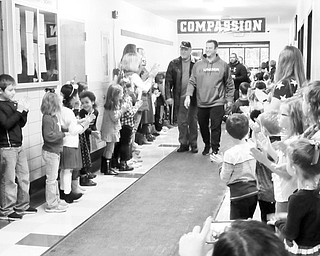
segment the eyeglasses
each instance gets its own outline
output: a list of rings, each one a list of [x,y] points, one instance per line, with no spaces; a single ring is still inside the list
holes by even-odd
[[[53,88],[45,88],[45,90],[44,88],[45,92],[55,93],[55,89]]]

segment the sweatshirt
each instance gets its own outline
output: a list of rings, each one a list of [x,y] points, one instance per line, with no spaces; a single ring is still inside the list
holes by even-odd
[[[58,123],[58,119],[57,116],[53,116],[44,114],[42,118],[42,135],[44,143],[42,149],[49,152],[59,154],[62,152],[63,144],[63,139],[65,135],[61,130],[61,129]]]
[[[23,111],[21,114],[17,109],[17,103],[12,101],[0,101],[0,148],[7,147],[20,147],[22,144],[23,135],[22,137],[22,127],[24,127],[27,121],[27,111]]]
[[[197,106],[203,108],[208,108],[223,105],[227,102],[233,102],[234,92],[234,84],[233,80],[231,76],[230,69],[227,63],[220,59],[220,58],[217,54],[215,58],[211,63],[205,58],[195,63],[189,80],[186,96],[192,96],[195,89],[196,89],[197,101]]]

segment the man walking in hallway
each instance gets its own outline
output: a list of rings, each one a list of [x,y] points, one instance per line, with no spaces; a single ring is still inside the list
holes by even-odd
[[[247,71],[246,67],[238,61],[238,58],[236,53],[231,53],[230,56],[230,61],[229,66],[231,70],[231,76],[234,81],[235,88],[234,97],[234,101],[236,101],[239,97],[239,87],[242,82],[249,82],[248,78]]]
[[[189,145],[191,148],[191,153],[198,153],[197,142],[197,137],[198,133],[197,128],[197,114],[196,91],[194,91],[190,100],[190,105],[188,109],[184,107],[184,101],[186,97],[187,88],[192,69],[195,61],[191,55],[191,42],[182,41],[180,47],[180,56],[169,63],[166,74],[165,83],[165,91],[166,101],[168,105],[173,105],[173,120],[177,120],[178,125],[180,146],[177,152],[182,152],[189,151]]]
[[[221,129],[221,125],[225,110],[224,105],[228,108],[232,105],[234,94],[234,84],[228,64],[222,60],[220,58],[217,53],[218,46],[218,42],[214,40],[208,40],[206,43],[206,57],[196,63],[193,68],[187,89],[186,98],[184,104],[186,108],[190,108],[191,97],[196,89],[197,104],[198,108],[198,120],[201,134],[205,147],[202,153],[204,155],[209,155],[211,146],[213,154],[217,154],[220,146]],[[211,121],[210,130],[209,129],[209,120]]]

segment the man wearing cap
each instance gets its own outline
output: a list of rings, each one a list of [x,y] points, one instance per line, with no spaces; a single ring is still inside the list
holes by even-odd
[[[196,91],[198,110],[198,120],[200,128],[200,131],[205,147],[202,154],[207,156],[210,152],[210,148],[212,148],[212,153],[217,154],[220,146],[221,130],[221,125],[225,110],[224,109],[225,103],[228,108],[233,104],[234,90],[234,84],[228,64],[217,55],[218,42],[214,40],[208,40],[206,43],[206,57],[195,63],[187,88],[186,98],[184,103],[186,108],[189,108],[191,104],[191,97],[196,89]],[[210,122],[210,131],[209,128],[209,120]]]
[[[178,124],[180,146],[177,152],[182,152],[189,151],[190,146],[192,153],[198,153],[197,142],[198,133],[197,128],[197,115],[196,92],[193,93],[190,102],[190,106],[187,110],[184,105],[184,101],[186,97],[187,87],[190,75],[195,61],[191,53],[191,43],[186,41],[182,41],[180,47],[180,56],[169,63],[166,74],[165,83],[165,91],[166,103],[169,105],[173,105],[173,121]]]

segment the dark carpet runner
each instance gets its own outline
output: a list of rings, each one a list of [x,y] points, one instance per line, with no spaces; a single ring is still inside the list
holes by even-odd
[[[174,152],[160,162],[147,173],[84,223],[73,231],[57,244],[48,250],[44,255],[49,256],[55,255],[62,256],[82,255],[107,256],[147,256],[154,255],[161,256],[178,255],[178,242],[181,235],[191,230],[193,226],[202,224],[207,216],[216,214],[226,189],[225,185],[220,181],[216,165],[210,163],[209,156],[201,156],[202,145],[197,155],[189,152],[181,153]]]

